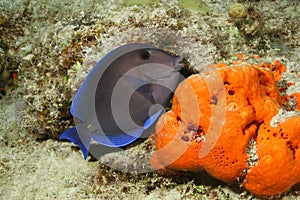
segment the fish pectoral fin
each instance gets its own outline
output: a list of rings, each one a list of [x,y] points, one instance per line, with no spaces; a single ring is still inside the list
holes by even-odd
[[[155,104],[155,102],[152,93],[153,95],[153,84],[152,84],[148,81],[144,79],[139,78],[135,76],[128,75],[124,75],[124,80],[125,78],[132,87],[133,87],[132,89],[140,95],[141,95],[142,99],[143,99],[150,102],[151,104]],[[139,98],[140,99],[141,101],[141,98]]]
[[[89,150],[90,143],[90,139],[86,138],[84,138],[80,137],[76,128],[76,126],[65,131],[61,134],[59,138],[60,140],[64,140],[65,139],[70,141],[79,147],[83,154],[85,160],[87,157],[89,152],[88,148]],[[84,139],[85,141],[82,140]]]
[[[138,68],[138,69],[140,76],[147,80],[151,80],[151,82],[158,82],[172,78],[174,75],[180,73],[178,72],[173,68],[171,68],[161,64],[156,63],[150,67],[148,67]]]
[[[150,83],[150,81],[140,77],[131,75],[124,74],[122,77],[131,85],[133,86],[133,89],[136,89],[142,86]]]

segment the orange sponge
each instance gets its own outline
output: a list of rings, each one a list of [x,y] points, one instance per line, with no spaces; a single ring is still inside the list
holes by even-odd
[[[234,61],[232,66],[223,63],[215,66],[210,66],[207,71],[189,77],[179,85],[175,92],[172,109],[160,118],[156,127],[156,132],[153,136],[156,142],[156,150],[151,157],[151,164],[154,169],[164,169],[164,168],[195,171],[204,170],[216,178],[226,182],[230,182],[243,179],[243,183],[248,190],[257,195],[272,195],[286,191],[293,185],[300,181],[300,168],[298,147],[300,139],[300,117],[293,117],[277,127],[270,127],[270,121],[284,103],[285,98],[281,97],[277,86],[277,82],[286,67],[276,60],[271,64],[266,63],[260,64],[252,64],[244,61],[244,57],[239,55],[240,60]],[[256,141],[256,146],[258,159],[257,163],[249,164],[251,158],[246,152],[252,140]]]

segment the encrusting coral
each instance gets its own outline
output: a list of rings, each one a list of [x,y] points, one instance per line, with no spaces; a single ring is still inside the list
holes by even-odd
[[[288,190],[300,180],[300,116],[291,117],[274,127],[270,125],[272,119],[284,105],[285,98],[281,96],[277,84],[281,75],[285,70],[285,66],[278,61],[271,63],[259,63],[255,58],[253,63],[246,62],[243,55],[237,55],[240,60],[235,60],[229,65],[223,63],[215,66],[214,73],[207,71],[188,77],[176,90],[173,101],[172,109],[160,118],[156,127],[156,132],[153,136],[156,142],[156,152],[152,154],[151,163],[153,168],[158,169],[205,170],[211,175],[225,182],[239,181],[246,189],[258,196],[267,196],[282,193]],[[210,86],[209,79],[217,80],[218,76],[222,83],[222,87]],[[221,124],[220,132],[216,131]],[[213,120],[216,115],[217,119]]]

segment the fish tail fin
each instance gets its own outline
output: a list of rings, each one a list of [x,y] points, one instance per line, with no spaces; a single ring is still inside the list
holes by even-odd
[[[61,134],[59,139],[62,140],[64,140],[65,139],[70,141],[78,146],[82,152],[84,157],[84,159],[86,159],[88,155],[89,151],[90,140],[87,140],[83,141],[83,138],[80,137],[76,128],[76,126],[65,131]]]

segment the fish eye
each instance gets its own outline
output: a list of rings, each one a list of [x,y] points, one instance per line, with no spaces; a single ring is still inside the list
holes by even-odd
[[[146,50],[142,52],[141,53],[140,55],[141,59],[146,60],[148,60],[150,57],[150,52]]]

